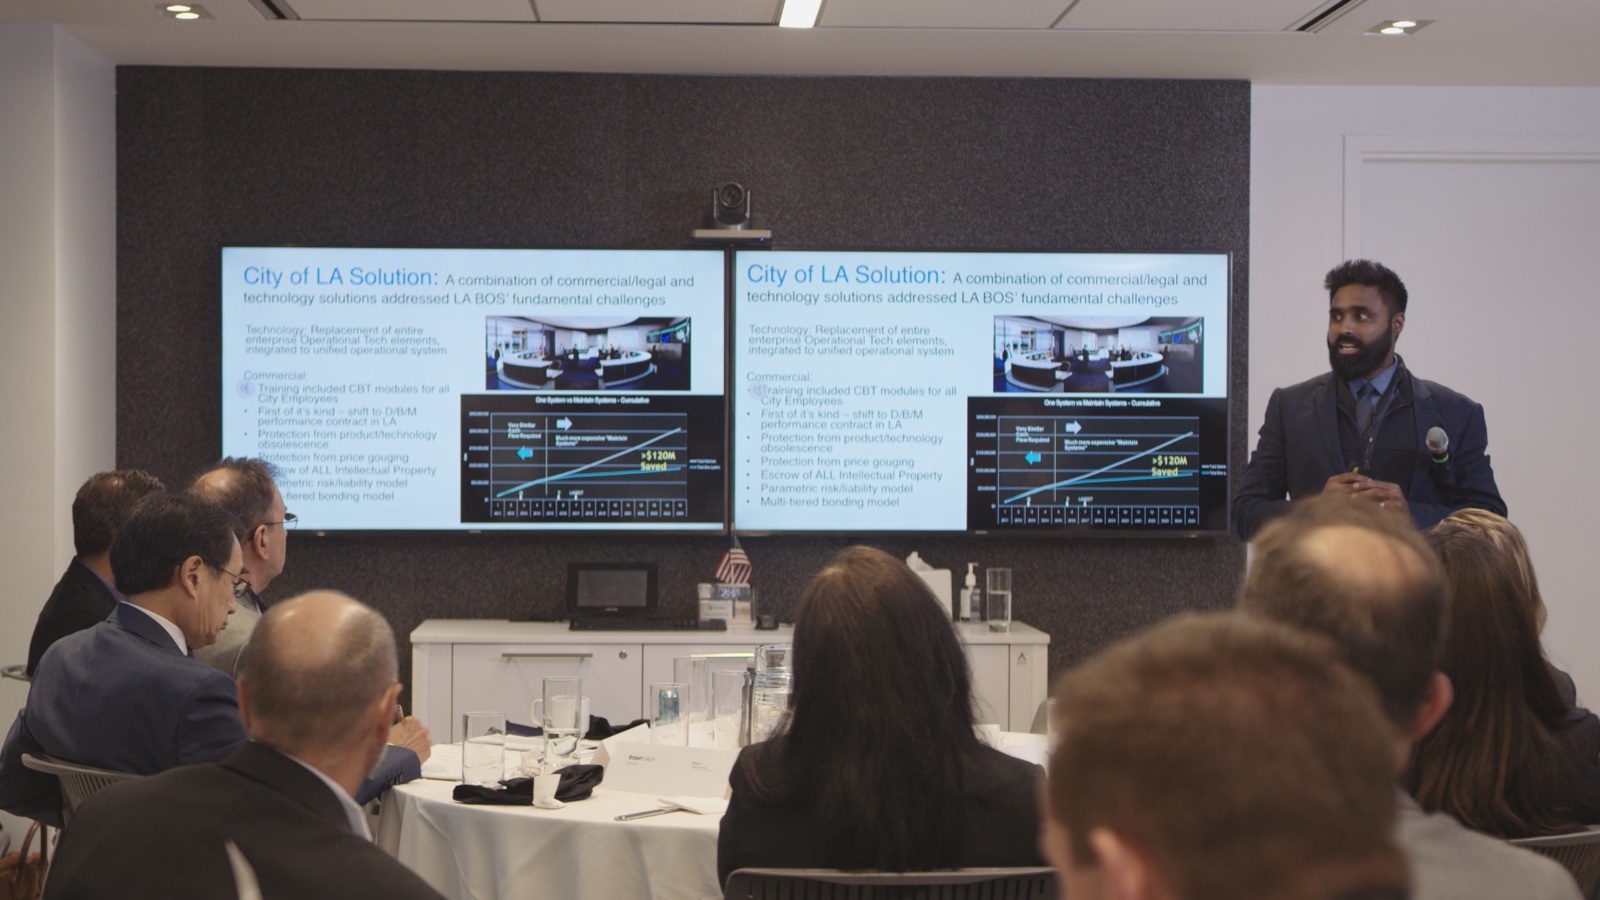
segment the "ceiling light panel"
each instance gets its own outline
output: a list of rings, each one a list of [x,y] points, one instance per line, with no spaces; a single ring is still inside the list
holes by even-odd
[[[769,25],[777,22],[779,0],[536,0],[540,18],[543,22],[596,23],[742,24]]]
[[[953,29],[1048,29],[1072,0],[1009,0],[1003,3],[975,3],[970,0],[826,0],[818,23],[818,27],[875,27]]]
[[[288,4],[302,20],[414,21],[438,22],[535,22],[532,5],[526,0],[288,0]]]
[[[1190,0],[1079,0],[1056,26],[1060,29],[1195,32],[1213,31],[1236,32],[1281,32],[1328,4],[1323,0],[1233,0],[1226,3],[1194,2]]]

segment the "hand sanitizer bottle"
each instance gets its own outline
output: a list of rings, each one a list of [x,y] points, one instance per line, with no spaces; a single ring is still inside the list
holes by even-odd
[[[981,594],[977,586],[975,571],[977,563],[969,561],[963,589],[960,593],[959,610],[958,617],[960,621],[971,621],[973,617],[973,609],[981,605]]]

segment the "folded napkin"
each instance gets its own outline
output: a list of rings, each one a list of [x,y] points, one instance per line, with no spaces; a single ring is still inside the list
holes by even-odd
[[[501,789],[468,784],[457,785],[453,792],[453,800],[469,804],[534,805],[534,779],[529,776],[503,780]],[[588,799],[604,778],[604,768],[597,765],[575,764],[556,771],[560,778],[560,784],[555,793],[555,800],[566,802]]]

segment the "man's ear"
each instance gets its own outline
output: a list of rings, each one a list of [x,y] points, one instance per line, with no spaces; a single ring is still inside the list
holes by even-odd
[[[201,573],[207,566],[207,564],[199,555],[192,555],[184,560],[179,569],[178,576],[181,586],[190,597],[198,597]]]
[[[1107,900],[1147,900],[1167,896],[1161,886],[1163,882],[1145,851],[1106,827],[1096,827],[1089,832],[1088,841],[1096,856],[1102,876],[1102,882]]]
[[[1412,742],[1418,741],[1432,730],[1445,715],[1453,701],[1453,686],[1448,676],[1436,670],[1430,680],[1425,695],[1413,723],[1409,737]]]
[[[398,681],[385,691],[372,709],[374,730],[381,734],[382,742],[387,743],[394,720],[395,709],[402,686]]]
[[[248,692],[244,681],[236,678],[236,688],[240,717],[247,736],[251,734],[252,711],[250,706]]]
[[[1405,312],[1400,312],[1392,316],[1392,328],[1396,340],[1403,329],[1405,318]]]
[[[268,528],[265,524],[257,526],[250,534],[247,539],[247,545],[253,549],[257,556],[265,557],[266,553],[266,533]]]

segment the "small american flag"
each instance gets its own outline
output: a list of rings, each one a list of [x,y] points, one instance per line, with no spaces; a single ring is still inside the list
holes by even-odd
[[[732,545],[720,558],[715,571],[715,577],[720,583],[735,585],[748,585],[752,569],[748,556],[739,544],[735,535],[732,539]]]

